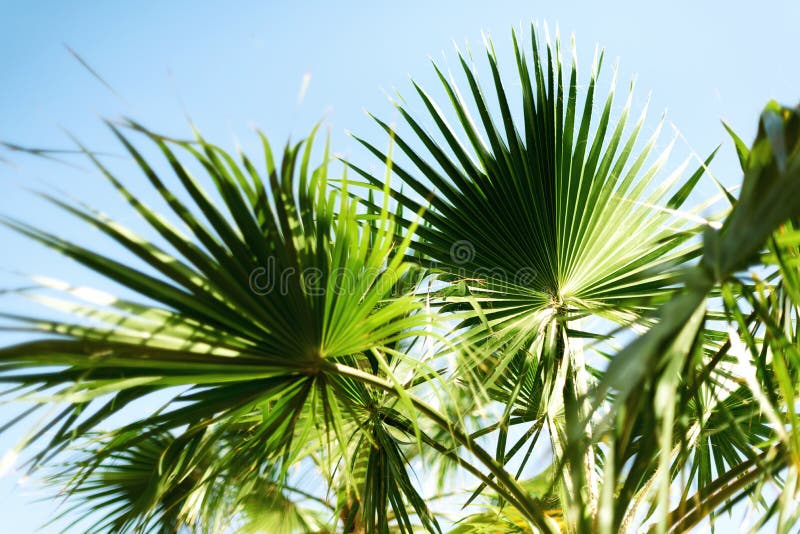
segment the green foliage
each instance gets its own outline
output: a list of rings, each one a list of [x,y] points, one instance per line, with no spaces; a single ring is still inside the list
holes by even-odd
[[[728,127],[745,176],[738,199],[725,190],[731,207],[709,221],[698,216],[708,203],[687,207],[715,153],[688,174],[689,160],[664,177],[671,146],[657,152],[660,126],[644,141],[645,114],[629,125],[632,97],[615,113],[614,92],[597,97],[602,53],[583,84],[574,61],[564,65],[559,41],[543,45],[533,30],[529,47],[513,36],[519,96],[509,94],[490,41],[486,47],[493,98],[485,94],[469,56],[458,54],[466,90],[434,64],[449,106],[440,108],[431,93],[413,84],[426,112],[417,116],[405,102],[396,105],[406,124],[396,130],[376,119],[392,140],[388,150],[358,138],[387,168],[380,177],[353,161],[340,165],[313,144],[315,136],[284,148],[278,160],[263,134],[261,162],[210,144],[198,132],[190,142],[159,135],[132,121],[108,126],[169,210],[164,214],[144,204],[99,157],[78,143],[79,148],[149,227],[153,237],[142,235],[90,207],[42,192],[42,196],[123,247],[132,261],[119,260],[18,220],[3,223],[125,288],[127,299],[37,276],[41,291],[22,290],[40,303],[73,317],[71,321],[2,313],[7,329],[32,333],[29,341],[0,349],[0,378],[6,398],[34,406],[7,427],[43,408],[51,408],[23,444],[31,470],[39,470],[66,497],[65,513],[93,522],[92,532],[495,532],[683,532],[749,499],[758,528],[772,519],[782,533],[797,528],[800,454],[798,317],[800,310],[800,110],[767,104],[750,148]],[[160,157],[146,156],[142,140]]]

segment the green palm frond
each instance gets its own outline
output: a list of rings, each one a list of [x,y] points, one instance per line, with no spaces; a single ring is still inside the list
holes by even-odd
[[[446,110],[421,86],[413,84],[434,127],[430,133],[403,101],[395,105],[411,132],[408,136],[375,119],[389,133],[409,165],[394,163],[392,170],[402,185],[389,191],[393,199],[412,213],[426,206],[425,224],[418,228],[412,245],[446,281],[454,282],[439,294],[445,310],[459,311],[461,331],[469,342],[459,366],[462,378],[470,382],[476,397],[499,401],[506,405],[497,432],[496,461],[506,463],[508,423],[545,424],[555,456],[566,462],[569,436],[589,415],[585,398],[594,379],[581,346],[580,318],[595,317],[625,326],[643,320],[654,307],[668,300],[678,287],[680,268],[699,255],[697,218],[681,210],[714,154],[691,177],[682,175],[689,161],[667,176],[664,171],[673,144],[657,151],[661,125],[644,141],[645,111],[629,126],[632,103],[632,91],[618,115],[614,112],[615,80],[607,97],[597,96],[602,54],[596,58],[586,86],[581,91],[576,60],[563,64],[560,40],[543,47],[532,29],[529,59],[516,34],[512,35],[521,99],[509,98],[491,41],[486,44],[492,95],[484,91],[470,59],[459,52],[458,60],[468,89],[460,90],[455,79],[433,65],[449,102]],[[574,497],[570,522],[583,521],[582,528],[598,497],[590,490],[587,502],[581,501],[579,486],[597,486],[595,451],[587,451],[570,459],[568,493]],[[378,188],[383,180],[351,164],[371,187]],[[372,154],[384,160],[387,154],[365,140],[357,138]],[[533,448],[538,433],[528,432]],[[514,109],[514,100],[521,100],[521,109]],[[527,416],[519,417],[521,403]]]
[[[685,531],[709,515],[725,509],[746,496],[755,495],[757,503],[765,485],[776,484],[783,496],[796,495],[794,483],[786,487],[776,475],[784,469],[794,481],[797,467],[794,410],[796,390],[790,369],[795,368],[796,350],[786,335],[794,332],[793,319],[786,319],[785,306],[775,306],[784,283],[770,274],[771,283],[750,283],[738,273],[758,262],[760,253],[780,235],[798,217],[797,206],[786,198],[800,192],[800,111],[770,103],[762,114],[756,140],[749,152],[739,151],[745,159],[745,176],[741,195],[719,230],[707,228],[704,239],[704,253],[700,265],[687,270],[685,290],[661,309],[659,323],[616,355],[595,390],[595,406],[603,404],[609,392],[615,391],[612,414],[618,417],[611,428],[597,432],[610,439],[616,463],[607,465],[608,484],[619,477],[625,463],[625,476],[615,502],[607,501],[608,515],[628,526],[637,503],[633,495],[653,492],[653,508],[660,510],[653,528],[657,531]],[[706,321],[721,319],[707,312],[707,298],[720,286],[728,333],[714,340],[718,350],[709,357],[704,348]],[[683,494],[679,506],[669,512],[670,485],[689,456],[691,473],[701,486],[696,495]],[[795,275],[792,267],[782,273],[791,280]],[[793,518],[793,507],[782,508]],[[699,377],[695,383],[684,378]],[[654,483],[641,485],[642,480]]]
[[[517,79],[509,83],[487,38],[488,78],[483,82],[469,54],[458,54],[461,81],[434,64],[447,105],[413,83],[424,110],[418,116],[404,100],[395,104],[405,124],[397,129],[375,119],[391,140],[388,150],[356,138],[386,169],[381,177],[354,163],[332,161],[329,144],[314,147],[316,132],[276,154],[262,133],[258,160],[217,147],[195,131],[190,141],[160,135],[132,121],[107,124],[162,209],[150,208],[103,156],[75,142],[84,155],[141,219],[128,225],[63,194],[39,194],[116,245],[116,255],[94,250],[33,225],[4,217],[1,223],[119,285],[120,296],[42,276],[31,276],[36,286],[13,291],[55,312],[55,318],[0,311],[0,330],[28,333],[28,341],[0,348],[0,400],[28,406],[0,432],[43,411],[22,442],[31,472],[41,468],[66,502],[58,521],[73,517],[90,532],[400,533],[565,532],[685,532],[750,500],[755,530],[773,522],[784,533],[800,524],[800,336],[800,109],[768,103],[751,147],[728,128],[745,177],[737,199],[712,176],[730,206],[705,218],[716,197],[686,208],[714,153],[689,174],[689,160],[667,172],[674,141],[661,145],[661,123],[647,135],[646,109],[634,120],[632,87],[621,106],[616,103],[616,72],[608,95],[600,95],[601,52],[583,81],[574,58],[564,63],[559,37],[543,44],[534,28],[528,45],[512,34]],[[62,151],[8,148],[47,158]]]
[[[101,435],[85,450],[59,467],[59,471],[48,479],[51,485],[62,488],[60,493],[66,500],[65,509],[58,517],[77,516],[94,520],[89,532],[157,532],[170,533],[179,531],[204,532],[223,532],[234,526],[238,532],[324,532],[334,512],[323,502],[275,480],[275,472],[239,477],[231,469],[219,474],[214,464],[235,446],[241,435],[228,436],[212,445],[210,453],[203,456],[199,462],[191,458],[198,453],[198,448],[168,433],[149,435],[129,449],[116,451],[108,455],[102,453],[104,439]],[[97,455],[103,458],[101,462],[96,462]]]
[[[145,304],[40,278],[66,297],[40,297],[40,301],[78,317],[74,324],[6,314],[13,327],[41,332],[41,339],[0,349],[1,377],[18,399],[42,403],[58,402],[66,406],[30,439],[50,438],[34,459],[36,466],[100,426],[131,403],[164,389],[172,397],[167,407],[152,414],[134,414],[132,422],[112,432],[97,453],[98,463],[116,454],[131,454],[153,437],[176,432],[183,441],[198,440],[194,467],[215,453],[211,442],[244,426],[250,428],[238,445],[207,466],[217,476],[237,477],[249,471],[264,472],[281,465],[283,474],[312,439],[334,444],[335,455],[346,453],[345,424],[335,379],[336,364],[372,370],[367,355],[397,352],[405,339],[428,336],[432,317],[413,294],[416,277],[406,276],[412,266],[403,260],[408,241],[397,241],[391,216],[382,209],[379,224],[363,225],[358,204],[349,198],[346,178],[339,194],[327,186],[329,163],[327,146],[320,167],[310,168],[313,138],[285,148],[282,159],[275,164],[267,139],[262,136],[266,172],[259,172],[246,156],[238,164],[232,156],[198,136],[194,142],[174,141],[129,123],[157,146],[193,204],[185,204],[118,126],[110,126],[151,183],[192,236],[185,235],[168,220],[139,201],[91,152],[86,154],[150,226],[178,253],[174,255],[98,212],[48,196],[51,201],[114,239],[149,268],[144,271],[18,221],[4,220],[7,225],[73,259],[147,299]],[[179,149],[204,170],[223,202],[215,203],[180,159]],[[407,465],[394,457],[392,467],[399,474]]]
[[[202,493],[209,489],[202,484],[202,470],[197,468],[187,473],[179,472],[175,456],[186,453],[173,447],[175,438],[168,434],[151,434],[130,448],[105,455],[101,453],[102,441],[98,440],[95,447],[82,451],[82,455],[64,464],[50,480],[51,485],[62,486],[61,493],[66,496],[66,509],[60,516],[77,515],[97,518],[88,532],[112,531],[173,532],[191,524],[189,507],[192,501],[202,497]],[[221,508],[214,511],[223,517],[231,511]],[[98,464],[93,457],[99,454],[105,458]]]
[[[463,302],[481,305],[485,323],[494,336],[506,337],[523,330],[526,339],[542,329],[554,315],[591,313],[625,323],[635,318],[660,295],[662,300],[676,282],[673,268],[696,255],[697,248],[688,242],[692,227],[675,211],[682,206],[703,171],[683,180],[679,172],[661,178],[671,145],[648,163],[655,152],[660,126],[643,146],[638,142],[643,128],[644,112],[628,132],[631,94],[618,117],[613,115],[614,86],[605,100],[596,95],[602,54],[591,70],[588,86],[580,94],[576,59],[568,67],[562,64],[560,42],[543,48],[532,31],[530,61],[514,34],[514,50],[522,92],[522,112],[512,109],[491,43],[486,50],[492,77],[493,100],[484,92],[469,60],[459,53],[459,60],[468,85],[467,96],[434,64],[458,124],[450,125],[447,114],[422,87],[414,85],[435,127],[430,134],[402,102],[396,106],[415,136],[412,142],[377,118],[378,123],[390,133],[413,167],[392,166],[409,194],[395,187],[391,195],[412,212],[430,204],[425,226],[418,229],[414,248],[425,253],[439,270],[466,281],[471,298]],[[363,139],[361,143],[383,160],[385,153]],[[356,168],[372,185],[381,185],[381,180]],[[490,111],[499,108],[499,117]]]

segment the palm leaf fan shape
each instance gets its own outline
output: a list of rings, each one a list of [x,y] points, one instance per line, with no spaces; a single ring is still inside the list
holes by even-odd
[[[425,227],[418,228],[414,245],[445,273],[470,281],[469,289],[485,309],[487,323],[496,336],[508,331],[534,332],[564,310],[595,314],[623,322],[641,314],[642,307],[670,290],[675,281],[672,267],[696,254],[696,247],[682,246],[693,233],[681,230],[687,221],[673,211],[682,206],[701,174],[682,180],[677,172],[663,179],[661,174],[672,144],[651,163],[661,126],[639,147],[645,112],[627,134],[632,92],[616,120],[612,118],[614,87],[602,103],[595,92],[603,54],[596,61],[580,105],[576,59],[568,69],[562,64],[560,43],[545,48],[545,60],[534,30],[531,36],[533,62],[528,61],[515,33],[513,41],[522,94],[522,115],[512,112],[491,42],[486,45],[496,101],[491,103],[481,87],[472,63],[459,52],[459,59],[473,102],[469,104],[454,80],[433,64],[459,126],[450,125],[447,113],[416,82],[414,86],[436,128],[431,134],[402,102],[396,105],[416,139],[410,141],[376,117],[414,167],[405,168],[395,162],[392,169],[406,188],[391,191],[394,198],[413,213],[429,201]],[[386,154],[367,141],[359,139],[369,150],[385,161]],[[381,186],[382,180],[356,168],[371,184]],[[490,111],[494,105],[501,111],[499,120]]]
[[[560,41],[542,46],[532,28],[529,60],[515,32],[512,37],[521,97],[521,111],[513,110],[491,41],[485,42],[494,98],[483,89],[471,60],[459,52],[458,60],[468,87],[462,92],[455,79],[433,64],[450,106],[441,107],[425,89],[413,83],[433,130],[429,131],[404,102],[395,104],[409,131],[407,136],[376,117],[377,122],[393,139],[408,164],[395,161],[392,170],[403,186],[391,188],[392,199],[413,213],[426,206],[425,225],[418,228],[412,247],[423,254],[444,280],[458,282],[441,292],[449,310],[460,310],[462,331],[469,342],[459,371],[463,378],[473,374],[473,387],[508,405],[499,426],[498,462],[505,458],[505,430],[513,406],[524,397],[539,404],[522,408],[547,420],[555,455],[564,461],[567,426],[580,427],[589,415],[585,401],[592,380],[578,342],[585,334],[576,320],[590,315],[626,326],[638,320],[677,290],[678,267],[698,256],[697,225],[680,211],[703,173],[703,166],[686,179],[683,172],[689,160],[668,176],[663,173],[673,143],[658,154],[659,125],[648,139],[642,140],[645,113],[628,129],[632,92],[618,115],[614,112],[614,86],[604,99],[598,95],[597,81],[604,56],[596,57],[586,88],[580,91],[575,53],[569,67],[562,63]],[[574,484],[564,485],[577,500],[572,512],[588,519],[596,494],[585,507],[579,497],[581,486],[597,487],[593,458],[573,458]],[[381,179],[356,166],[352,166],[372,188],[382,185]],[[357,138],[372,154],[384,160],[387,154],[365,139]],[[409,227],[414,220],[406,217],[401,223]]]
[[[332,515],[331,505],[300,490],[275,481],[275,472],[253,473],[233,484],[234,478],[229,474],[218,476],[216,462],[221,458],[225,458],[241,438],[241,433],[229,434],[210,445],[212,454],[204,454],[200,462],[191,461],[201,441],[188,442],[169,433],[152,433],[129,448],[103,455],[103,462],[93,460],[104,446],[104,436],[99,435],[89,445],[61,465],[48,479],[49,484],[62,487],[62,494],[66,499],[65,508],[58,518],[79,515],[84,526],[87,519],[95,522],[85,532],[126,531],[171,533],[180,531],[203,532],[222,532],[235,524],[238,532],[266,532],[327,531],[325,523]],[[247,487],[247,496],[241,499],[242,487]]]
[[[13,329],[40,333],[38,339],[0,349],[0,376],[9,387],[3,393],[41,404],[57,402],[64,408],[34,432],[28,442],[48,439],[31,461],[33,468],[45,463],[74,442],[86,438],[121,412],[131,403],[161,391],[171,400],[155,413],[133,414],[132,421],[103,435],[93,466],[100,466],[114,455],[140,453],[154,446],[156,437],[171,434],[184,445],[196,442],[195,454],[181,470],[185,474],[201,468],[242,491],[232,497],[235,505],[247,499],[246,488],[236,484],[244,474],[276,472],[275,482],[284,481],[288,467],[314,443],[332,466],[347,450],[354,427],[345,432],[341,388],[335,384],[339,370],[349,369],[359,376],[373,373],[367,354],[390,368],[384,350],[397,353],[405,339],[427,335],[432,317],[415,297],[405,253],[414,229],[404,241],[397,241],[393,218],[384,207],[374,223],[364,224],[363,211],[348,193],[346,176],[339,180],[339,193],[328,185],[330,161],[327,142],[320,166],[311,167],[313,136],[287,148],[276,162],[267,139],[261,134],[265,172],[243,153],[238,160],[197,134],[193,141],[170,139],[130,121],[110,128],[189,234],[140,201],[94,153],[79,148],[171,249],[143,237],[94,209],[45,194],[46,198],[122,245],[145,269],[109,257],[17,220],[3,219],[4,224],[82,264],[142,297],[127,300],[42,277],[36,280],[64,295],[35,297],[76,317],[72,323],[3,313]],[[133,143],[135,134],[142,134],[165,158],[166,167],[184,190],[180,193]],[[238,431],[239,441],[214,462],[214,442]],[[184,158],[202,170],[214,185],[216,201],[192,174]],[[123,530],[136,524],[122,514],[114,522]],[[406,483],[393,496],[392,506],[401,507]],[[175,520],[172,512],[163,514],[162,526]],[[407,468],[395,462],[391,468],[398,474]],[[386,509],[388,502],[373,502],[377,509]]]
[[[223,505],[213,512],[218,520],[228,520],[233,502],[220,503],[220,499],[209,499],[211,494],[220,490],[203,480],[205,473],[202,465],[193,461],[190,470],[186,471],[187,461],[196,448],[176,446],[175,438],[169,433],[150,433],[127,449],[117,449],[107,454],[102,453],[103,436],[99,436],[59,466],[58,471],[47,479],[50,485],[62,488],[59,496],[66,498],[64,510],[57,519],[74,514],[95,522],[86,528],[86,532],[102,532],[106,531],[177,532],[183,527],[212,526],[214,518],[206,516],[201,523],[197,516],[202,513],[195,505],[207,499]],[[94,461],[98,454],[104,459],[100,462]]]

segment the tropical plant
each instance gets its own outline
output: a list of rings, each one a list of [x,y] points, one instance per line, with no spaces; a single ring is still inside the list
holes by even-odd
[[[800,441],[796,399],[800,369],[796,321],[800,304],[800,110],[767,105],[751,148],[732,133],[745,177],[738,198],[722,187],[727,207],[704,219],[712,197],[687,208],[714,154],[688,174],[689,159],[665,177],[671,145],[657,152],[660,126],[644,141],[645,113],[629,127],[632,93],[620,112],[614,106],[614,87],[603,101],[596,97],[602,54],[597,57],[583,91],[575,60],[564,66],[560,42],[542,44],[532,29],[529,48],[512,36],[520,95],[509,96],[491,42],[486,49],[494,98],[486,96],[470,57],[458,54],[468,91],[434,65],[450,107],[442,107],[415,82],[424,115],[399,102],[403,128],[376,121],[389,135],[389,147],[358,138],[386,169],[379,177],[354,160],[340,164],[313,146],[316,130],[276,158],[262,134],[263,163],[208,143],[197,131],[192,141],[166,137],[129,120],[108,126],[173,214],[166,216],[145,205],[93,151],[77,146],[155,232],[149,239],[83,204],[44,193],[45,198],[119,243],[137,262],[123,262],[13,219],[3,223],[108,278],[140,298],[121,298],[37,276],[42,292],[23,291],[75,320],[69,321],[3,313],[10,329],[31,332],[32,340],[0,349],[0,374],[8,396],[34,405],[8,427],[43,407],[58,406],[25,439],[30,470],[40,469],[66,497],[68,515],[92,520],[94,531],[211,532],[550,532],[685,531],[749,499],[758,514],[754,530],[773,520],[783,532],[798,524]],[[163,164],[145,156],[136,137],[149,142],[163,155]],[[210,188],[192,173],[201,171]]]

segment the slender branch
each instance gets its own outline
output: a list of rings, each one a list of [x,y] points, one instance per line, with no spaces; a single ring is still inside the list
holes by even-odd
[[[336,507],[329,502],[325,499],[319,497],[295,487],[291,486],[283,485],[278,486],[283,490],[292,493],[296,494],[304,498],[311,500],[320,504],[332,511],[336,511]]]

